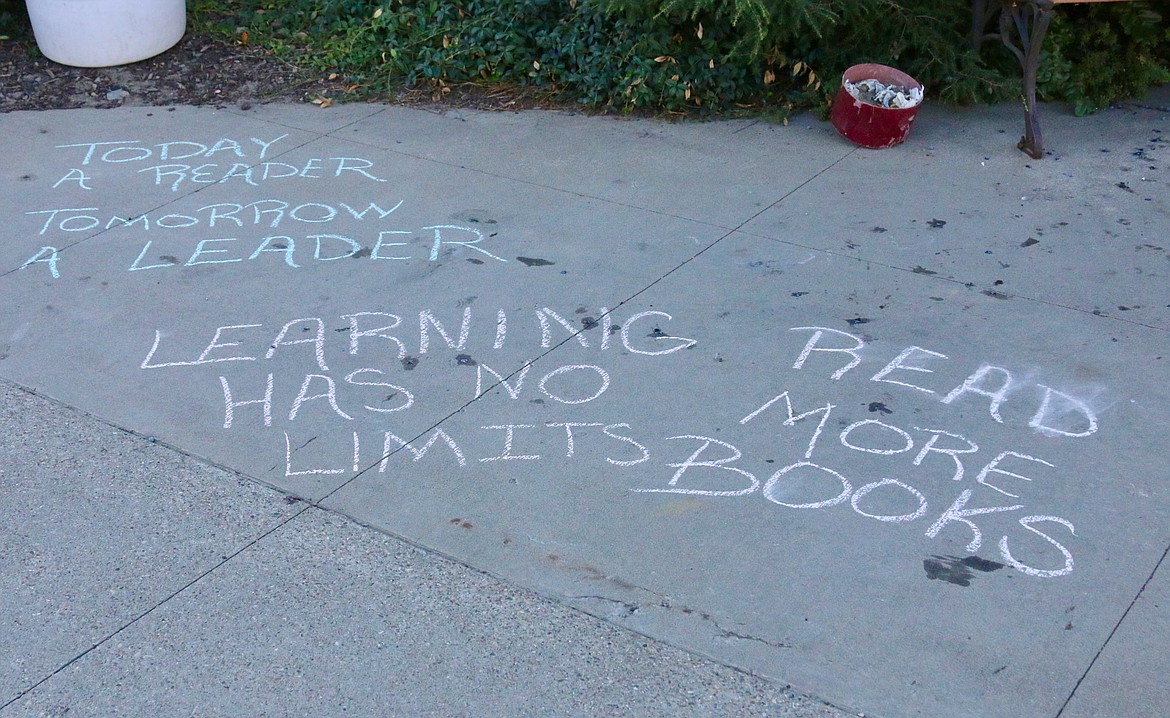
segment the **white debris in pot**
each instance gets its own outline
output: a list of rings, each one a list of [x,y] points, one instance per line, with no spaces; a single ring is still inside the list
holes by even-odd
[[[855,83],[845,80],[844,87],[851,96],[862,102],[887,108],[895,108],[904,109],[914,107],[921,103],[923,98],[923,91],[922,87],[907,88],[892,84],[888,85],[874,79],[866,79]]]

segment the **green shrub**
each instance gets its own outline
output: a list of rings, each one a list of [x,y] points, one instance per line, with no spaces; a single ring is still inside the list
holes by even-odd
[[[1041,99],[1068,101],[1078,116],[1094,112],[1119,99],[1140,95],[1153,85],[1170,81],[1170,30],[1165,21],[1164,11],[1158,11],[1152,3],[1123,3],[1110,7],[1075,5],[1061,7],[1054,18],[1038,80]]]
[[[947,102],[967,103],[1019,97],[1021,71],[1013,56],[996,41],[986,42],[980,55],[969,47],[970,0],[189,0],[190,29],[262,47],[319,73],[346,81],[354,97],[382,95],[403,87],[427,89],[440,96],[450,86],[467,83],[518,87],[599,108],[681,113],[825,108],[845,68],[860,61],[895,65],[924,82],[930,94]],[[1068,102],[1081,115],[1170,79],[1170,34],[1164,2],[1148,1],[1061,6],[1057,9],[1041,66],[1039,89],[1042,99]],[[0,0],[0,37],[32,42],[23,0]]]
[[[9,39],[31,37],[31,31],[24,0],[0,0],[0,41]]]
[[[1021,70],[1013,56],[995,40],[985,44],[981,56],[969,48],[970,0],[720,0],[603,0],[607,7],[651,11],[657,6],[659,15],[679,14],[695,22],[711,23],[712,16],[732,25],[739,39],[727,61],[749,64],[768,57],[797,58],[826,80],[830,90],[843,70],[858,62],[881,62],[908,71],[944,101],[966,103],[1019,96]],[[1044,99],[1069,101],[1079,113],[1093,111],[1114,100],[1139,94],[1152,85],[1170,80],[1170,31],[1153,1],[1101,5],[1066,5],[1057,9],[1045,50],[1039,89]]]
[[[825,107],[844,69],[858,62],[878,62],[899,67],[924,83],[932,95],[948,102],[966,103],[1019,97],[1021,71],[1014,57],[996,41],[986,42],[980,55],[970,47],[970,0],[197,0],[193,14],[206,26],[270,49],[327,76],[335,75],[349,82],[355,96],[382,94],[401,87],[427,88],[438,94],[459,83],[520,86],[601,108],[669,112],[722,112],[743,107],[757,110]],[[1166,79],[1170,56],[1166,25],[1149,1],[1059,7],[1047,44],[1040,89],[1044,98],[1071,102],[1082,113]]]

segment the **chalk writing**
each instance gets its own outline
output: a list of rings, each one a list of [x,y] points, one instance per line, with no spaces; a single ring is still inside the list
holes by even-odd
[[[23,264],[20,269],[24,269],[34,264],[47,264],[51,275],[54,279],[60,278],[60,272],[58,268],[58,264],[59,252],[55,247],[45,246]]]
[[[91,179],[81,169],[77,168],[73,168],[51,186],[56,189],[66,182],[76,182],[81,190],[90,190],[93,188],[85,183]]]
[[[342,219],[362,220],[370,219],[384,220],[404,205],[403,199],[385,209],[376,202],[355,206],[343,201],[331,202],[304,202],[295,204],[279,199],[262,199],[245,204],[237,203],[216,203],[203,206],[185,213],[172,212],[156,216],[148,212],[134,217],[91,214],[102,212],[98,207],[64,207],[27,211],[27,215],[45,215],[39,234],[44,235],[52,231],[69,232],[83,232],[98,229],[140,229],[144,231],[202,228],[263,226],[272,230],[289,223],[314,224],[330,223]]]
[[[331,179],[353,174],[377,182],[386,182],[369,171],[375,163],[361,157],[342,157],[312,158],[294,164],[266,159],[273,145],[287,138],[287,133],[269,141],[250,137],[249,143],[227,138],[219,139],[210,145],[190,140],[171,141],[149,145],[138,141],[110,141],[58,144],[57,149],[84,149],[80,165],[141,163],[157,160],[163,163],[135,169],[136,173],[145,173],[156,186],[168,186],[173,193],[190,184],[225,183],[233,179],[254,187],[273,180],[296,179]],[[76,181],[81,189],[92,189],[84,183],[90,179],[80,168],[73,168],[55,184],[54,189],[66,181]],[[180,162],[180,160],[198,160],[214,158],[216,162]]]
[[[219,139],[209,146],[203,143],[187,140],[171,141],[148,145],[138,140],[126,140],[74,143],[57,145],[57,149],[85,148],[81,163],[84,167],[92,163],[124,163],[144,161],[155,158],[162,160],[180,160],[198,157],[212,157],[224,151],[238,158],[248,158],[252,152],[257,152],[257,159],[265,159],[271,147],[289,136],[285,134],[268,141],[250,137],[250,141],[255,147],[227,138]]]
[[[242,240],[236,237],[221,237],[192,240],[184,249],[176,249],[173,243],[167,245],[169,253],[162,262],[147,260],[156,240],[146,239],[137,253],[128,263],[127,270],[133,272],[217,264],[251,263],[268,255],[277,255],[282,265],[296,270],[310,262],[331,262],[342,259],[388,260],[395,262],[415,260],[437,262],[444,248],[465,248],[496,262],[507,263],[506,259],[479,245],[487,238],[477,228],[452,225],[424,226],[421,231],[431,236],[426,242],[430,246],[422,252],[390,249],[396,247],[411,247],[411,242],[389,241],[403,236],[414,237],[417,233],[403,230],[384,230],[379,232],[369,247],[349,236],[337,234],[310,234],[298,239],[288,235],[271,235],[255,240]],[[47,264],[53,277],[59,278],[59,247],[44,246],[21,265],[22,269],[41,263]],[[184,259],[174,256],[179,253]]]
[[[154,272],[212,265],[297,269],[309,265],[349,258],[379,260],[387,267],[406,261],[438,262],[444,253],[462,249],[473,253],[472,261],[505,263],[509,260],[484,245],[498,233],[487,234],[474,227],[446,224],[425,224],[420,228],[372,227],[366,233],[339,232],[271,233],[292,225],[316,226],[344,222],[367,224],[390,221],[405,201],[291,201],[270,197],[247,202],[216,202],[185,211],[151,210],[138,214],[113,212],[86,204],[63,204],[24,212],[39,223],[38,235],[108,232],[115,239],[136,231],[151,235],[130,248],[118,242],[108,245],[126,253],[125,267],[131,272]],[[54,182],[51,189],[93,190],[96,174],[86,172],[93,167],[120,168],[171,194],[215,184],[231,183],[251,187],[317,180],[327,183],[347,178],[376,187],[389,181],[378,175],[374,161],[361,157],[336,155],[290,160],[273,149],[289,136],[285,134],[269,139],[173,140],[151,144],[136,140],[118,140],[64,143],[56,147],[79,163]],[[61,279],[64,244],[49,239],[30,251],[20,270],[41,267],[54,279]],[[160,240],[193,233],[204,234],[159,250]],[[243,236],[239,230],[258,229],[253,236]]]
[[[1028,423],[1029,427],[1044,435],[1066,437],[1086,437],[1096,432],[1098,427],[1096,414],[1087,401],[1067,393],[1038,384],[1034,386],[1043,392],[1036,409]],[[1025,386],[1006,368],[983,364],[958,385],[942,396],[941,402],[948,405],[981,397],[988,399],[988,413],[996,423],[1005,423],[999,409],[1014,394],[1018,394]],[[801,370],[813,352],[845,354],[851,357],[850,361],[830,374],[830,380],[839,380],[863,361],[860,352],[865,346],[863,338],[839,330],[823,327],[794,327],[790,331],[813,331],[792,367]],[[897,369],[934,373],[924,367],[902,364],[909,356],[916,354],[946,359],[946,355],[917,347],[909,347],[872,377],[871,381],[900,385],[931,394],[937,394],[936,389],[885,378]],[[828,336],[845,340],[840,342],[846,346],[821,346]]]
[[[172,192],[177,192],[188,184],[224,184],[234,179],[245,184],[256,187],[273,180],[298,179],[323,179],[322,171],[332,178],[341,177],[344,172],[352,172],[377,182],[388,181],[375,176],[365,170],[374,164],[362,158],[342,157],[312,158],[298,166],[283,162],[264,162],[254,165],[243,163],[224,164],[214,163],[205,163],[195,166],[179,163],[157,165],[140,169],[139,173],[153,173],[153,184],[157,186],[169,186]]]
[[[592,461],[630,472],[632,494],[676,494],[723,499],[759,497],[782,511],[851,511],[859,517],[891,525],[914,526],[927,538],[962,537],[970,553],[984,546],[985,522],[998,515],[1025,514],[996,543],[1006,564],[1029,576],[1050,578],[1070,574],[1076,566],[1071,549],[1045,525],[1055,524],[1076,536],[1071,520],[1026,510],[1025,489],[1034,482],[1059,480],[1060,471],[1052,460],[1010,447],[985,448],[963,434],[929,425],[902,424],[891,417],[842,420],[837,433],[825,433],[829,419],[842,411],[838,402],[801,400],[791,387],[745,411],[737,426],[776,430],[782,446],[792,445],[793,459],[761,473],[759,459],[745,454],[733,435],[717,438],[700,432],[653,435],[625,420],[499,421],[473,429],[434,428],[416,439],[403,439],[395,428],[347,430],[344,448],[329,449],[314,432],[315,461],[303,459],[292,429],[303,412],[313,410],[316,421],[355,422],[359,416],[392,418],[416,405],[417,390],[390,376],[383,363],[430,355],[439,347],[459,354],[470,401],[495,391],[507,401],[539,400],[569,411],[598,402],[614,383],[611,371],[598,363],[573,363],[534,372],[531,363],[505,373],[486,352],[522,348],[546,350],[558,341],[603,357],[612,350],[647,361],[664,361],[699,342],[664,331],[676,320],[668,311],[637,311],[621,321],[604,307],[586,321],[570,322],[571,313],[547,307],[523,311],[475,310],[469,304],[452,314],[424,308],[412,316],[370,309],[326,317],[301,317],[274,324],[255,322],[226,324],[208,330],[202,342],[157,330],[139,368],[146,370],[266,362],[280,356],[306,365],[295,378],[264,371],[259,382],[220,373],[217,378],[223,397],[223,429],[241,428],[240,410],[248,409],[247,425],[269,427],[281,416],[285,477],[336,475],[368,468],[381,475],[396,461],[442,463],[461,469],[513,462]],[[1099,423],[1089,401],[1039,383],[1035,397],[1009,368],[980,364],[960,384],[935,385],[929,363],[950,361],[944,353],[916,346],[902,349],[869,379],[938,400],[940,406],[986,402],[986,415],[995,425],[1008,421],[1000,410],[1010,402],[1031,401],[1029,428],[1042,436],[1070,440],[1092,435]],[[834,382],[863,364],[863,338],[826,327],[795,327],[809,335],[792,368],[797,371],[822,371]],[[844,464],[851,453],[887,461],[887,474],[859,480]],[[1033,542],[1022,559],[1020,528],[1058,556],[1048,564]],[[361,361],[366,356],[373,364],[332,377],[331,367],[342,359]],[[538,450],[559,434],[559,450]],[[1014,504],[988,500],[992,495],[1015,499]],[[167,351],[168,342],[191,353]]]
[[[401,359],[410,354],[426,354],[431,350],[433,333],[437,334],[446,348],[460,351],[466,348],[475,330],[484,326],[476,323],[472,307],[467,306],[460,313],[459,330],[456,334],[436,310],[424,309],[418,312],[417,334],[404,327],[401,315],[380,311],[361,311],[339,315],[346,328],[344,332],[325,332],[326,317],[302,317],[288,320],[281,324],[247,323],[220,326],[211,331],[209,340],[196,342],[201,349],[194,358],[157,358],[166,332],[156,328],[152,343],[140,365],[142,370],[273,358],[281,346],[312,345],[314,366],[328,372],[326,360],[327,345],[332,343],[331,353],[354,356],[368,351],[380,356],[389,341],[394,358]],[[648,319],[658,317],[670,321],[672,316],[664,312],[637,312],[617,325],[622,349],[638,356],[662,357],[696,345],[697,340],[648,331],[643,335]],[[497,351],[509,347],[505,309],[498,309],[492,316],[489,332],[494,338],[492,348]],[[545,332],[544,318],[553,310],[543,308],[532,312],[540,328],[540,349],[551,347],[552,335]],[[483,392],[483,370],[502,380],[500,374],[481,364],[477,368],[476,398]],[[603,339],[595,345],[585,339],[581,346],[603,352],[611,349],[612,345]],[[508,393],[515,399],[524,381],[518,377]],[[512,334],[517,335],[516,321],[512,320]],[[608,375],[597,371],[603,384]],[[569,325],[566,331],[578,332]],[[290,341],[289,336],[302,337]]]
[[[666,430],[637,425],[612,408],[623,379],[612,371],[612,358],[677,370],[700,341],[669,331],[686,324],[660,308],[633,312],[621,319],[603,305],[589,315],[552,307],[473,309],[469,299],[456,310],[388,311],[378,304],[325,315],[315,311],[282,318],[241,316],[184,334],[160,326],[144,336],[139,370],[206,383],[210,418],[229,436],[272,436],[273,468],[289,480],[366,473],[379,481],[394,481],[393,467],[436,466],[444,472],[492,472],[493,467],[590,462],[643,502],[673,493],[717,501],[751,501],[778,517],[796,512],[904,528],[930,540],[965,541],[968,553],[978,551],[990,535],[1006,565],[1030,577],[1053,578],[1074,572],[1074,523],[1031,505],[1040,486],[1070,481],[1048,450],[1016,443],[1039,435],[1045,447],[1091,437],[1100,430],[1095,397],[1041,383],[1007,367],[984,362],[943,380],[953,360],[946,353],[913,344],[876,357],[866,337],[814,324],[783,331],[797,343],[778,363],[792,371],[758,396],[727,393],[718,400],[740,418],[729,427],[702,427],[703,415],[675,419],[697,425]],[[60,279],[81,234],[102,233],[101,250],[121,253],[123,268],[135,277],[178,271],[285,272],[311,267],[399,267],[405,262],[436,262],[458,250],[477,263],[507,264],[497,233],[434,219],[405,222],[407,201],[386,193],[388,181],[369,159],[336,153],[292,160],[287,134],[269,138],[75,142],[56,146],[71,165],[51,186],[55,196],[88,193],[115,169],[166,200],[138,214],[102,209],[89,200],[53,199],[23,214],[34,238],[20,267]],[[956,433],[939,418],[900,421],[887,402],[868,402],[870,414],[852,415],[838,396],[814,395],[805,386],[844,386],[857,379],[944,410],[971,412],[993,429],[1003,424],[1021,430],[1016,439],[989,440],[975,429]],[[472,427],[449,421],[408,432],[426,399],[420,381],[446,352],[445,368],[455,385],[456,405],[498,396],[504,414]],[[172,208],[173,195],[216,185],[264,194],[254,201],[200,202],[196,209]],[[372,193],[373,199],[336,196],[297,201],[278,198],[282,186],[336,186],[339,180]],[[547,355],[561,345],[573,358],[544,365],[515,359]],[[554,413],[537,421],[518,413],[531,401]],[[549,266],[552,261],[518,257],[527,266]],[[767,457],[759,455],[761,434],[767,436]]]

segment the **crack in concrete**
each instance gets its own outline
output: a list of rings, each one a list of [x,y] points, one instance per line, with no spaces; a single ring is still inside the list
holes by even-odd
[[[621,606],[624,610],[624,616],[630,616],[637,612],[640,608],[638,605],[616,599],[598,595],[583,595],[579,596],[570,596],[570,600],[595,600],[615,604]]]
[[[744,634],[722,628],[719,623],[711,619],[711,623],[720,631],[720,637],[725,638],[733,638],[743,640],[758,642],[774,648],[792,648],[793,644],[774,642],[754,635]]]
[[[775,641],[749,634],[737,632],[723,627],[715,617],[704,611],[699,611],[686,606],[677,606],[672,603],[669,598],[640,587],[632,586],[648,593],[659,596],[660,600],[648,607],[655,607],[689,616],[696,616],[713,626],[717,631],[717,638],[733,639],[757,642],[773,648],[783,649],[794,648],[793,644]],[[623,617],[630,617],[646,606],[601,595],[578,595],[570,596],[570,600],[594,600],[618,605],[624,609]]]

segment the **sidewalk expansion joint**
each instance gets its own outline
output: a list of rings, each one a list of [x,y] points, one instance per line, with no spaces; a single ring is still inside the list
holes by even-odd
[[[1168,545],[1149,574],[1092,659],[1057,712],[1054,718],[1060,718],[1072,700],[1081,685],[1093,669],[1098,660],[1139,600],[1170,553],[1170,545]]]
[[[138,615],[100,639],[91,643],[89,647],[79,653],[31,685],[23,689],[19,689],[14,697],[0,704],[0,712],[17,702],[25,696],[75,664],[88,655],[152,614],[196,585],[234,559],[307,512],[315,506],[307,503],[301,509],[290,515],[232,552],[221,557],[219,561]]]

